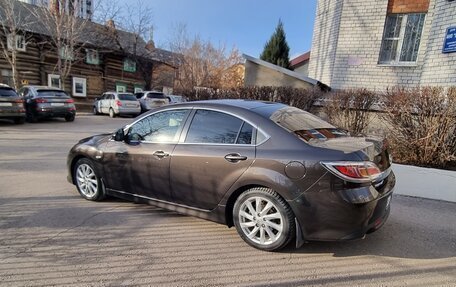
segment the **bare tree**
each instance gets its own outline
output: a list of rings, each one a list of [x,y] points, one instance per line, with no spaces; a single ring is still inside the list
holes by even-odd
[[[15,0],[2,0],[0,3],[0,26],[1,32],[0,43],[1,53],[4,57],[10,66],[12,71],[13,85],[15,89],[18,89],[20,85],[20,77],[18,68],[17,55],[20,52],[21,48],[25,48],[30,40],[29,36],[26,32],[27,26],[32,24],[30,19],[27,18],[27,15],[23,15],[22,10],[15,7],[18,5],[24,5]]]
[[[152,41],[153,23],[153,11],[144,1],[138,0],[134,5],[126,3],[122,6],[115,2],[110,1],[108,5],[105,3],[100,5],[99,12],[97,15],[97,21],[110,24],[104,26],[106,35],[115,44],[115,49],[120,51],[136,63],[137,68],[146,84],[146,89],[149,89],[151,85],[151,78],[152,64],[149,58],[151,51],[150,49],[155,47]],[[149,39],[148,49],[146,47],[146,43],[143,39]]]
[[[57,60],[55,68],[61,78],[62,87],[64,90],[66,80],[71,71],[73,64],[83,58],[81,51],[89,40],[91,32],[87,29],[87,25],[90,20],[88,19],[77,17],[76,11],[80,10],[81,1],[63,0],[53,0],[48,10],[44,8],[34,8],[30,11],[36,18],[41,20],[41,24],[44,31],[42,31],[44,36],[39,44],[49,46],[51,52],[57,54]]]
[[[190,90],[195,87],[216,88],[234,88],[243,85],[243,75],[242,58],[238,50],[234,47],[229,51],[225,45],[214,46],[210,41],[204,41],[198,36],[191,38],[188,35],[185,25],[180,24],[175,27],[175,34],[169,45],[170,50],[175,53],[178,70],[178,74],[176,80],[177,90]]]

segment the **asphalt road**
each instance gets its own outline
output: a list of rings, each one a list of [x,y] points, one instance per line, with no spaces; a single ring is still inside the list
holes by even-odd
[[[150,206],[112,199],[102,202],[91,202],[81,198],[74,187],[66,181],[66,155],[71,146],[79,139],[92,134],[114,130],[133,119],[86,115],[80,116],[72,123],[56,120],[18,126],[0,120],[0,286],[140,286],[224,286],[404,286],[456,286],[456,204],[394,195],[390,218],[383,228],[363,240],[339,243],[309,243],[297,250],[290,248],[277,253],[262,252],[248,246],[238,236],[235,229],[199,219],[181,215]]]

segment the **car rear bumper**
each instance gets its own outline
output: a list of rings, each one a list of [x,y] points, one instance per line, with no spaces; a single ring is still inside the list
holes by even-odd
[[[65,117],[71,115],[75,116],[76,114],[76,110],[73,108],[58,109],[44,108],[39,108],[38,110],[37,108],[36,115],[38,117],[44,118],[51,117]]]
[[[384,224],[390,213],[390,204],[395,183],[395,177],[392,171],[385,180],[386,181],[377,194],[376,198],[368,202],[357,204],[350,202],[340,194],[340,190],[334,190],[334,183],[330,183],[328,179],[321,181],[321,185],[316,184],[314,188],[305,192],[297,198],[288,202],[293,210],[302,233],[303,240],[316,241],[329,241],[348,240],[362,238],[367,234],[379,229]],[[360,191],[360,187],[352,190],[355,193]],[[351,189],[344,189],[344,193],[350,193]],[[366,186],[365,189],[376,189],[372,186]],[[366,190],[361,193],[370,193]]]
[[[25,118],[26,114],[25,113],[25,108],[21,105],[22,106],[18,106],[0,107],[0,118],[10,119]]]
[[[10,119],[25,118],[26,116],[25,112],[24,111],[20,112],[19,111],[17,112],[10,111],[4,112],[0,111],[0,118],[3,119]]]
[[[115,112],[118,114],[123,115],[135,115],[140,114],[141,110],[139,106],[138,108],[117,108],[119,109]]]

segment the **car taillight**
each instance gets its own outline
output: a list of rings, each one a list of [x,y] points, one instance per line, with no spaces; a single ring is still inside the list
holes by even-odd
[[[68,99],[64,102],[67,103],[74,103],[74,100],[72,99]]]
[[[117,106],[120,106],[118,107],[122,106],[122,103],[118,100],[116,100],[115,102]]]
[[[34,101],[36,101],[36,103],[46,103],[47,101],[47,100],[42,98],[38,98]]]
[[[375,163],[367,161],[357,162],[343,161],[338,162],[321,162],[322,165],[332,173],[342,179],[347,181],[360,183],[365,182],[371,182],[378,178],[382,173]]]

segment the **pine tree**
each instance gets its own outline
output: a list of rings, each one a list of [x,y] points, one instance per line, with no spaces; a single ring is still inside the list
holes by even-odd
[[[278,24],[275,31],[268,42],[266,43],[263,51],[260,57],[260,59],[285,68],[289,69],[289,47],[286,40],[286,36],[283,28],[283,24],[281,20],[279,20]]]

